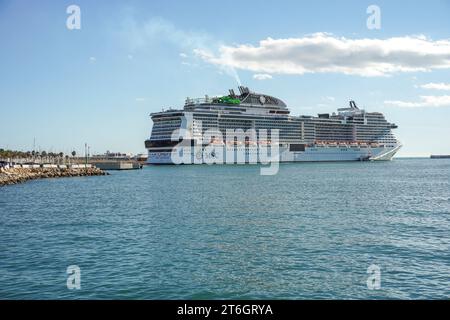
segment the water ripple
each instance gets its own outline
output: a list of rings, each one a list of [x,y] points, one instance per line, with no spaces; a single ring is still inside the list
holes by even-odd
[[[450,163],[444,160],[398,160],[384,163],[283,164],[277,176],[259,176],[259,166],[205,166],[149,167],[139,171],[115,172],[111,176],[101,177],[38,180],[0,189],[0,299],[270,299],[329,298],[448,299],[450,295]],[[66,267],[75,264],[81,267],[81,290],[68,290],[66,286]],[[371,291],[366,287],[367,269],[372,263],[381,267],[381,290]]]

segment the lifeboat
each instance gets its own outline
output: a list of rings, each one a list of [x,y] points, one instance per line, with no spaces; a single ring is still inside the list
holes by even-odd
[[[315,141],[312,145],[311,143],[311,147],[317,147],[321,148],[325,147],[325,143],[321,141]]]
[[[217,145],[224,145],[224,142],[222,140],[218,139],[213,139],[210,144]]]
[[[331,142],[327,144],[329,145],[327,146],[332,147],[337,147],[337,143],[335,142]]]

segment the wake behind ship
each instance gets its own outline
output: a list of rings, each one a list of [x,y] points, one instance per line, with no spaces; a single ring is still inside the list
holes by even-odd
[[[191,164],[210,163],[210,160],[228,154],[235,154],[231,158],[234,163],[250,163],[250,159],[257,159],[257,162],[262,162],[259,156],[261,148],[273,146],[274,140],[271,135],[260,134],[264,131],[278,130],[277,145],[278,149],[277,161],[284,162],[349,161],[376,160],[390,160],[402,146],[391,131],[398,126],[387,121],[382,113],[368,112],[357,107],[355,101],[350,101],[349,107],[339,109],[334,114],[320,114],[316,117],[310,116],[292,116],[286,104],[279,99],[268,95],[251,92],[247,87],[239,86],[240,95],[229,89],[229,95],[220,97],[193,99],[187,98],[183,109],[177,110],[171,109],[151,114],[153,125],[151,136],[145,143],[148,153],[148,164],[175,164],[173,155],[182,152]],[[225,132],[245,132],[241,140],[237,135],[232,139],[226,139]],[[245,155],[239,160],[236,154],[240,152]],[[256,134],[245,134],[249,132],[256,132]]]

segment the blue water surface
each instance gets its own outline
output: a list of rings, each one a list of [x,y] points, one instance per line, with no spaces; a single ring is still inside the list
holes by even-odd
[[[450,299],[450,160],[407,159],[388,162],[317,163],[282,164],[276,176],[260,176],[260,166],[238,165],[210,166],[152,166],[136,171],[111,172],[110,176],[46,179],[0,188],[0,299],[292,299]],[[81,268],[81,290],[68,290],[66,283],[67,277],[66,268],[75,264]],[[381,289],[371,291],[367,285],[369,265],[377,265],[381,271]]]

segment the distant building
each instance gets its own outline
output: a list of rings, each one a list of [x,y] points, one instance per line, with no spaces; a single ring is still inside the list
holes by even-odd
[[[106,151],[106,153],[104,154],[98,155],[94,155],[90,158],[95,159],[100,159],[119,160],[130,160],[133,156],[133,154],[122,153],[118,152],[114,152]]]

